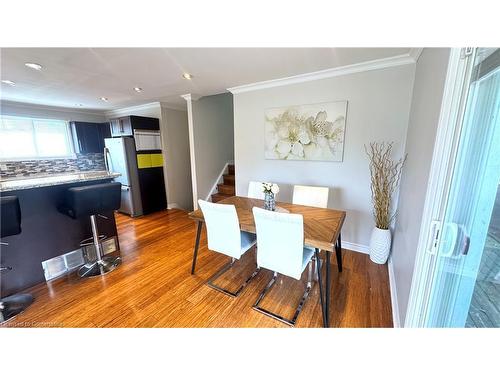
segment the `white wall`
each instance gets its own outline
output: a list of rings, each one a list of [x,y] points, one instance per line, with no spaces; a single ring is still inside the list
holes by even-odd
[[[40,118],[56,119],[70,121],[95,122],[105,122],[106,118],[103,112],[95,112],[68,108],[47,106],[24,103],[5,101],[0,101],[0,113],[4,115],[21,116]]]
[[[395,67],[341,76],[308,82],[235,94],[234,99],[236,190],[238,195],[246,195],[249,180],[277,182],[281,188],[279,200],[291,201],[292,184],[318,185],[330,187],[329,207],[346,210],[347,215],[342,234],[344,246],[366,251],[373,226],[369,170],[363,146],[371,141],[394,141],[394,158],[400,157],[405,143],[414,73],[414,63]],[[348,100],[348,105],[343,162],[292,161],[272,160],[264,160],[264,115],[266,108],[333,101]]]
[[[234,160],[234,142],[233,119],[233,98],[231,93],[203,97],[192,101],[193,144],[195,156],[196,186],[196,194],[199,199],[206,199],[218,177],[227,162]]]
[[[176,207],[188,210],[193,210],[191,171],[188,132],[188,120],[186,111],[176,110],[162,105],[161,112],[161,117],[164,148],[164,155],[167,173],[167,187],[168,203],[171,208]]]
[[[399,308],[399,316],[403,323],[406,313],[411,284],[425,198],[436,133],[440,112],[450,50],[446,48],[442,49],[426,48],[422,53],[417,63],[408,131],[406,142],[406,150],[408,157],[402,176],[398,206],[398,215],[394,234],[391,259],[396,287],[397,304]]]

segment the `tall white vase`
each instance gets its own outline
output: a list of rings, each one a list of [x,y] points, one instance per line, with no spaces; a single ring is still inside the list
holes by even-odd
[[[391,233],[389,229],[380,229],[375,227],[372,232],[371,236],[370,245],[370,259],[374,262],[378,264],[383,264],[387,261],[389,254],[391,246]]]

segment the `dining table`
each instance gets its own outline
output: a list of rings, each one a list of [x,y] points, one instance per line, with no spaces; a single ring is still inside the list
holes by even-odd
[[[304,246],[315,248],[315,255],[318,260],[320,250],[325,252],[325,274],[323,286],[321,269],[318,265],[318,279],[323,322],[323,327],[329,327],[330,293],[331,285],[330,254],[335,252],[339,272],[342,272],[342,254],[341,231],[346,215],[345,211],[326,208],[321,208],[284,202],[276,202],[277,211],[303,215],[304,233]],[[235,206],[241,230],[250,233],[256,234],[256,228],[252,211],[253,207],[264,207],[264,200],[237,196],[232,196],[217,202],[219,204],[227,204]],[[189,217],[197,222],[197,226],[191,270],[191,274],[195,274],[197,256],[199,248],[201,233],[204,221],[203,214],[199,208],[189,213]]]

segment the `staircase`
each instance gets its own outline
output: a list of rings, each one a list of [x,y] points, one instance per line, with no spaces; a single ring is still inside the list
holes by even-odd
[[[235,195],[235,170],[234,165],[228,165],[228,173],[223,175],[223,183],[217,185],[218,189],[218,193],[211,195],[212,202],[216,203],[219,201]]]

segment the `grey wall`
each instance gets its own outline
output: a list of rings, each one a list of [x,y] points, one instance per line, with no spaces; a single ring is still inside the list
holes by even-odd
[[[246,195],[249,180],[278,182],[281,189],[278,200],[291,201],[292,185],[297,184],[325,186],[330,187],[329,207],[346,210],[348,215],[341,235],[346,246],[362,246],[366,251],[373,226],[369,170],[363,146],[371,141],[395,141],[394,158],[402,155],[407,128],[414,72],[414,64],[385,69],[353,74],[326,79],[236,94],[234,98],[236,191],[238,195]],[[264,117],[266,108],[303,104],[317,103],[340,100],[348,100],[348,105],[345,136],[344,162],[336,162],[264,160]]]
[[[168,203],[170,207],[178,207],[187,210],[193,210],[191,172],[189,148],[188,125],[187,111],[177,110],[162,106],[161,113],[162,139],[164,146],[164,154],[167,173],[167,189]]]
[[[195,161],[197,193],[198,199],[206,199],[223,168],[228,161],[234,160],[234,142],[233,119],[233,97],[231,93],[203,97],[192,102],[193,130]]]
[[[399,194],[398,213],[393,240],[392,257],[399,310],[399,314],[402,324],[406,314],[420,229],[421,221],[436,133],[441,107],[442,98],[450,50],[446,49],[424,49],[417,63],[415,77],[408,130],[406,142],[407,162],[403,171]]]

